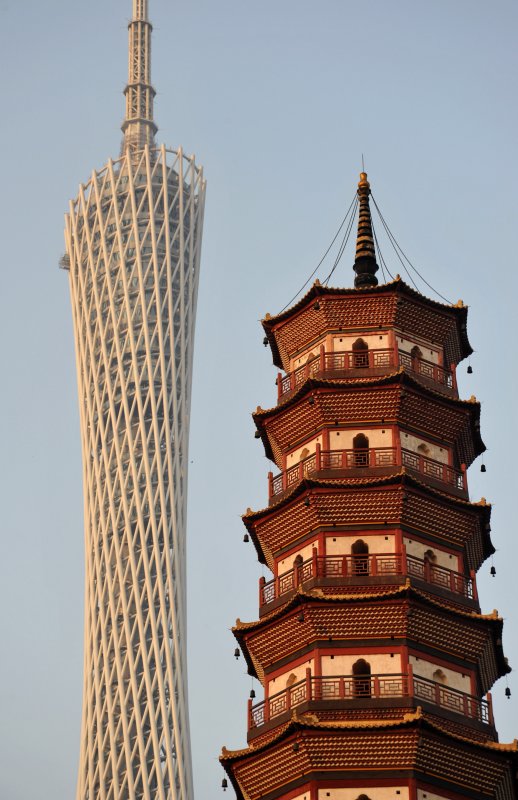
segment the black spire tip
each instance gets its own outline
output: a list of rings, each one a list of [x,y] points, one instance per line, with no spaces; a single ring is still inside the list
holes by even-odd
[[[376,261],[372,224],[369,201],[370,187],[366,172],[361,172],[358,186],[359,208],[359,215],[355,262],[353,268],[356,273],[354,285],[358,288],[378,285],[378,281],[375,275],[379,268]]]

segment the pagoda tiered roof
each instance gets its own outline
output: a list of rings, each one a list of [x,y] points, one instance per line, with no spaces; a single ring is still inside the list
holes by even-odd
[[[266,315],[262,324],[271,347],[274,364],[280,368],[289,369],[289,358],[326,332],[360,329],[366,331],[388,326],[396,327],[439,343],[444,347],[448,363],[457,363],[473,352],[467,336],[467,307],[462,304],[448,305],[429,299],[408,285],[399,277],[393,281],[382,285],[359,288],[332,288],[323,286],[316,282],[304,296],[292,307],[275,316]]]
[[[436,490],[401,471],[388,477],[326,481],[306,480],[297,485],[273,505],[255,512],[248,510],[242,519],[256,548],[260,562],[274,569],[274,554],[307,538],[320,527],[359,530],[363,527],[401,526],[405,529],[447,542],[452,546],[464,549],[469,567],[475,570],[495,551],[490,538],[490,524],[491,506],[484,501],[473,503]]]
[[[221,761],[240,800],[271,800],[332,797],[389,800],[396,793],[412,798],[448,798],[452,800],[517,800],[518,743],[499,745],[490,688],[511,670],[502,648],[503,621],[497,611],[481,613],[475,572],[494,550],[490,535],[491,508],[483,498],[477,503],[469,501],[467,469],[486,448],[480,434],[480,403],[458,398],[457,364],[473,352],[467,336],[467,307],[430,300],[397,278],[378,286],[379,263],[369,201],[371,193],[367,173],[361,172],[357,194],[358,222],[353,288],[330,288],[317,281],[298,303],[261,321],[276,365],[287,373],[277,377],[277,405],[268,409],[257,408],[253,418],[267,457],[279,466],[268,474],[268,508],[244,513],[243,521],[260,559],[273,573],[259,580],[259,619],[246,622],[237,619],[232,631],[249,670],[265,688],[261,698],[252,690],[248,704],[247,748],[232,752],[223,748]]]
[[[318,643],[322,646],[345,641],[357,641],[365,644],[395,644],[395,640],[408,640],[443,653],[448,653],[463,663],[478,661],[483,693],[488,691],[496,680],[511,671],[501,645],[503,621],[495,612],[485,615],[451,606],[447,600],[432,597],[414,588],[407,579],[404,585],[376,587],[376,591],[359,595],[353,592],[325,596],[318,588],[307,591],[300,589],[284,604],[258,620],[246,623],[238,620],[232,630],[244,653],[249,673],[262,681],[265,674],[281,664],[289,653],[292,658],[305,654]]]
[[[265,447],[266,456],[281,465],[283,452],[313,436],[325,427],[338,423],[342,428],[375,424],[380,425],[401,424],[411,431],[430,435],[456,446],[460,463],[468,465],[486,449],[480,434],[480,404],[473,398],[467,401],[447,396],[425,387],[401,369],[394,374],[375,379],[343,382],[309,379],[281,405],[267,410],[259,409],[252,415]],[[312,399],[311,405],[306,401],[309,393]]]
[[[503,744],[489,740],[483,741],[476,735],[466,735],[452,729],[448,722],[435,719],[418,707],[415,711],[405,714],[399,719],[386,719],[323,721],[314,714],[299,715],[294,711],[291,720],[243,749],[232,751],[223,748],[220,760],[229,775],[239,800],[259,800],[279,787],[296,787],[317,774],[321,780],[345,779],[372,780],[378,777],[421,775],[429,782],[448,787],[454,792],[464,789],[478,797],[482,794],[504,800],[513,800],[514,773],[518,764],[518,742]]]

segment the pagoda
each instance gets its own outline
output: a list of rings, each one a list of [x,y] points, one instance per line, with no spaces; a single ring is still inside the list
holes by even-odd
[[[265,695],[256,701],[253,689],[248,705],[248,746],[240,751],[223,750],[220,760],[239,800],[516,800],[518,743],[499,744],[494,722],[490,690],[496,680],[510,671],[502,646],[502,621],[497,612],[481,613],[475,573],[494,550],[490,536],[490,505],[469,500],[466,470],[485,449],[480,433],[480,403],[459,398],[455,369],[472,351],[467,335],[467,309],[460,300],[454,307],[428,299],[399,279],[378,286],[367,175],[362,172],[358,188],[359,214],[354,289],[334,289],[316,283],[295,306],[262,322],[278,373],[276,406],[267,410],[258,408],[253,417],[267,456],[276,466],[268,477],[269,506],[259,511],[248,510],[243,520],[261,562],[271,570],[271,579],[259,579],[259,620],[246,623],[238,619],[233,631],[251,674],[261,682]]]

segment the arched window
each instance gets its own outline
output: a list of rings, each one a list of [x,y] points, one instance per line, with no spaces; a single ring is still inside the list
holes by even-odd
[[[302,572],[303,558],[299,553],[295,558],[293,562],[293,588],[295,589],[301,583],[302,579]]]
[[[311,352],[307,355],[306,364],[309,375],[313,375],[317,373],[319,369],[319,359],[317,355]]]
[[[353,676],[353,697],[371,697],[371,669],[370,664],[363,659],[360,659],[354,663],[352,668]]]
[[[358,433],[353,440],[353,465],[356,467],[369,467],[369,439],[364,433]]]
[[[422,352],[417,345],[412,348],[410,355],[411,359],[412,370],[419,372],[420,370],[420,362],[423,356]]]
[[[434,671],[433,676],[434,681],[438,682],[439,683],[446,684],[447,682],[447,677],[444,672],[440,669],[438,669]]]
[[[352,561],[352,574],[357,576],[368,575],[370,571],[369,568],[369,548],[367,543],[360,539],[353,543],[351,547]]]
[[[427,582],[436,583],[436,570],[435,566],[437,559],[437,557],[433,550],[429,549],[424,552],[424,578]],[[439,582],[441,582],[441,577],[439,573]]]
[[[352,344],[352,366],[355,368],[367,368],[369,364],[368,344],[363,339],[359,338]]]

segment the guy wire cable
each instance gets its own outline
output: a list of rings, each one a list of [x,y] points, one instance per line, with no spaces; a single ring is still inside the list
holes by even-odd
[[[399,259],[403,265],[407,274],[409,274],[399,255],[398,249],[409,265],[424,283],[439,297],[449,305],[453,305],[454,304],[432,286],[415,267],[406,255],[393,235],[386,222],[373,195],[371,193],[372,200],[393,247]]]
[[[342,257],[348,242],[350,235],[356,216],[356,212],[358,205],[359,201],[356,196],[356,202],[352,213],[349,222],[347,229],[341,244],[332,269],[328,276],[327,276],[323,282],[326,286]]]
[[[355,191],[355,194],[347,212],[338,229],[334,237],[326,251],[320,260],[316,267],[300,289],[297,292],[293,297],[277,314],[280,314],[289,307],[304,289],[320,267],[327,256],[339,235],[348,218],[352,208],[357,198],[357,194]]]

